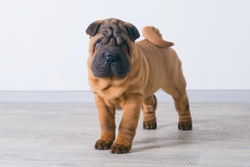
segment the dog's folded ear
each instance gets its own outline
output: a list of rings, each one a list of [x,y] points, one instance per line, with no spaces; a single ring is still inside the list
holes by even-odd
[[[134,41],[140,37],[140,34],[138,30],[135,26],[130,23],[126,22],[125,25],[129,35],[132,41]]]
[[[96,33],[99,27],[102,23],[104,21],[100,20],[98,21],[96,21],[90,24],[86,30],[86,34],[91,35],[89,36],[94,36]]]

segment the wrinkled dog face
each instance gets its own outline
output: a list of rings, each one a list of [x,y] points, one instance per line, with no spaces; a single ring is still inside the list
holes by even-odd
[[[91,69],[95,76],[98,77],[104,77],[108,75],[114,75],[118,77],[119,78],[124,78],[129,73],[130,69],[129,54],[129,50],[128,46],[126,42],[121,36],[121,31],[117,28],[115,29],[110,26],[106,25],[108,26],[101,30],[102,35],[98,40],[95,45],[95,56],[92,64],[91,65]]]
[[[89,25],[86,31],[86,33],[90,35],[93,41],[92,45],[94,45],[91,65],[91,69],[95,77],[104,78],[102,77],[110,76],[114,75],[119,78],[123,78],[127,76],[131,69],[130,52],[129,42],[132,42],[139,37],[139,32],[132,24],[124,22],[120,20],[109,19],[101,21],[97,21]]]

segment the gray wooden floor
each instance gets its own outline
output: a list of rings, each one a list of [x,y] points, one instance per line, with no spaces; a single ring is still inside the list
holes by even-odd
[[[0,103],[0,167],[56,167],[60,166],[75,167],[90,167],[94,166],[99,167],[129,167],[133,166],[144,167],[189,166],[213,167],[218,166],[225,167],[250,166],[250,103],[191,103],[191,110],[193,117],[193,131],[179,131],[177,128],[177,116],[172,103],[160,103],[158,107],[158,130],[143,130],[141,120],[137,130],[137,134],[134,140],[133,147],[130,153],[122,155],[110,154],[109,151],[101,151],[95,150],[93,146],[100,133],[96,110],[94,103]],[[117,111],[117,124],[122,116],[122,111]]]

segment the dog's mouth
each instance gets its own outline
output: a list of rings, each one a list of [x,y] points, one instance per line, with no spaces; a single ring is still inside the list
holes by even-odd
[[[119,78],[125,78],[128,74],[130,70],[130,65],[128,60],[127,59],[125,54],[120,52],[110,52],[106,51],[96,56],[96,57],[91,66],[91,69],[95,77],[103,78],[109,76],[115,76]]]

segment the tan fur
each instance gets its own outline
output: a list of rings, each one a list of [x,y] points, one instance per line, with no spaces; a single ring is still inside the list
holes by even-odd
[[[141,106],[144,116],[143,125],[144,129],[155,129],[157,126],[155,112],[157,105],[157,100],[154,93],[161,88],[173,97],[179,117],[179,122],[178,126],[180,130],[192,130],[192,124],[191,115],[189,109],[188,98],[186,92],[186,82],[183,75],[181,67],[181,62],[173,49],[168,46],[173,46],[173,43],[162,40],[159,30],[153,27],[144,27],[143,34],[146,39],[135,43],[131,41],[127,35],[125,35],[129,48],[130,62],[132,66],[131,70],[125,78],[121,79],[114,76],[109,76],[102,78],[96,78],[90,68],[92,62],[95,55],[94,45],[100,34],[98,33],[91,37],[89,49],[90,55],[88,61],[88,78],[91,90],[95,95],[96,105],[98,110],[101,129],[101,134],[100,139],[96,142],[95,147],[97,149],[108,149],[111,147],[111,153],[126,153],[130,151],[135,134],[140,114]],[[115,110],[123,109],[123,116],[118,129],[119,131],[117,139],[115,133],[116,126],[115,123]],[[101,21],[101,26],[109,23],[122,24],[115,19],[111,20],[110,19]],[[127,26],[130,23],[123,23]],[[113,143],[115,139],[117,140]]]
[[[145,27],[144,27],[142,32],[144,37],[147,39],[152,43],[160,47],[169,47],[174,45],[173,43],[168,41],[164,41],[162,38],[162,34],[160,33],[158,29],[152,26],[147,26]]]

